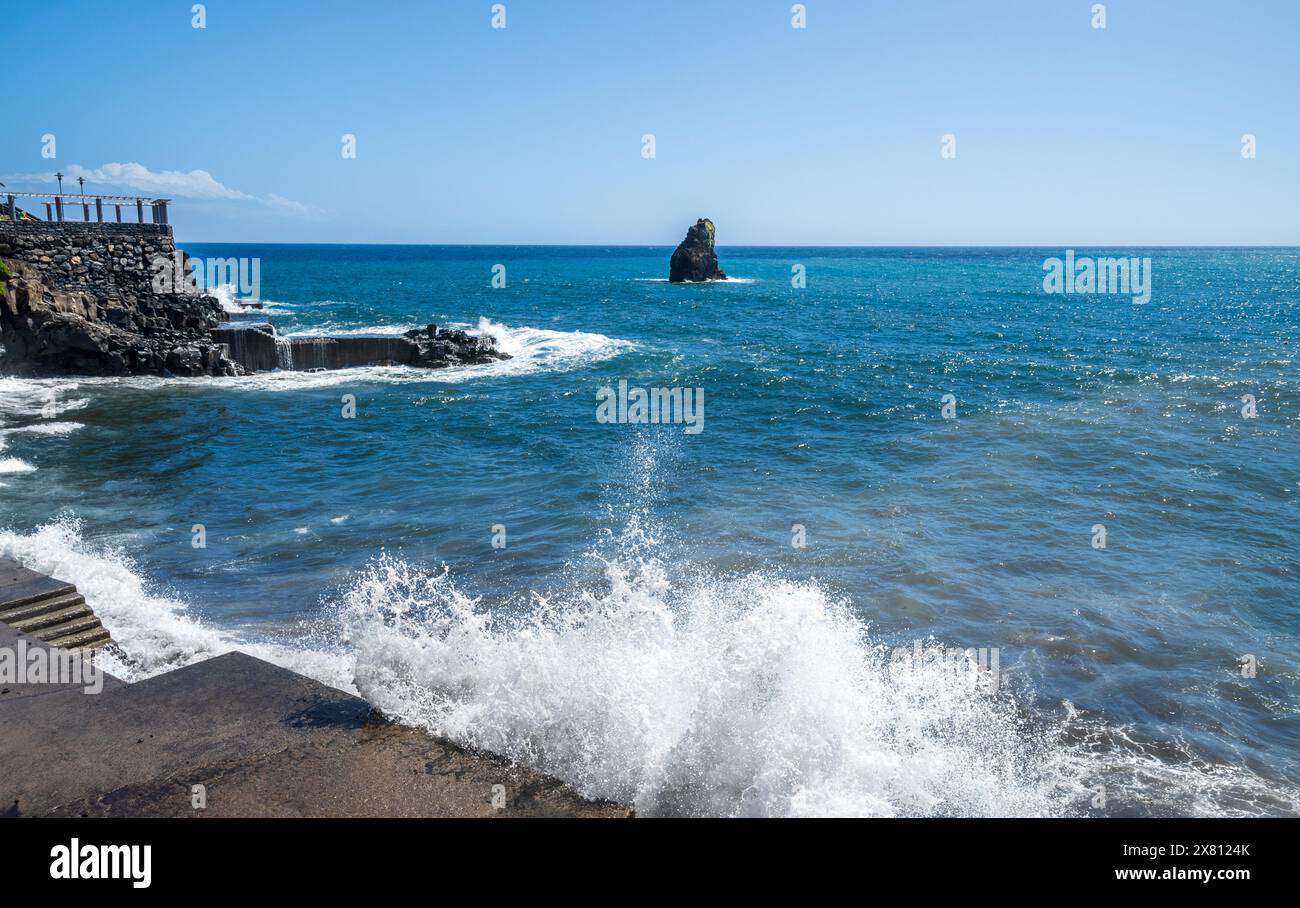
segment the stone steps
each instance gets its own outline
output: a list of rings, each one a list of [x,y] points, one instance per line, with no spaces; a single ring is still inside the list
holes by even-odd
[[[40,602],[54,596],[66,595],[77,590],[74,585],[30,572],[13,562],[6,559],[0,559],[0,612]]]
[[[54,609],[74,606],[84,602],[84,598],[72,588],[73,592],[51,594],[17,606],[8,604],[0,610],[0,621],[22,628],[21,623],[35,616],[42,615]]]
[[[110,643],[112,638],[74,585],[30,571],[8,559],[0,558],[0,621],[40,641],[64,648],[78,650],[95,650]]]
[[[53,646],[76,652],[84,652],[98,650],[112,642],[109,632],[96,618],[93,625],[81,630],[71,630],[61,629],[59,636],[49,638],[46,642]]]

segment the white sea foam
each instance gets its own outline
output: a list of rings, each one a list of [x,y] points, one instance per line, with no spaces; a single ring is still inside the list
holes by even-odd
[[[52,420],[65,413],[82,409],[89,405],[89,399],[67,396],[80,386],[82,380],[64,378],[36,379],[5,376],[0,378],[0,416],[16,416],[22,418],[39,417]]]
[[[686,281],[680,283],[691,284],[707,284],[720,283],[751,284],[757,281],[753,278],[748,278],[727,276],[729,277],[721,279],[705,281]],[[640,282],[667,283],[671,283],[668,278],[656,277],[658,278],[634,278],[633,280]]]
[[[7,434],[23,433],[56,436],[68,435],[80,429],[84,428],[84,424],[71,421],[48,421],[0,430]]]
[[[344,594],[337,613],[356,660],[356,686],[373,704],[403,721],[552,772],[587,794],[633,804],[641,814],[742,815],[1039,815],[1061,813],[1077,795],[1059,748],[1027,731],[1010,700],[988,696],[940,665],[894,664],[844,604],[816,585],[757,574],[726,578],[679,576],[641,549],[642,540],[604,566],[603,584],[551,598],[534,595],[529,608],[493,610],[461,593],[447,573],[429,573],[394,558],[379,558]]]
[[[609,359],[633,347],[632,342],[608,337],[601,334],[578,331],[569,332],[527,327],[512,327],[481,317],[476,332],[491,337],[501,351],[510,355],[512,359],[493,363],[483,367],[469,367],[497,370],[505,374],[539,371],[564,371]]]
[[[331,322],[326,322],[320,325],[285,334],[284,336],[292,338],[339,337],[351,336],[372,337],[379,336],[383,337],[400,336],[415,326],[405,324],[401,325],[385,324],[366,326],[339,326]]]
[[[237,290],[234,285],[224,284],[206,289],[207,294],[216,298],[220,303],[224,311],[228,313],[242,313],[246,308],[237,302]]]
[[[248,312],[267,315],[281,315],[290,314],[293,310],[285,307],[286,304],[247,296],[239,296],[239,290],[232,284],[223,284],[203,291],[219,300],[224,311],[233,314],[242,314]],[[247,304],[260,303],[260,306],[252,307]]]
[[[9,447],[8,437],[21,433],[55,436],[67,435],[84,427],[81,423],[70,421],[58,421],[54,418],[62,413],[83,408],[89,404],[87,398],[71,399],[60,396],[65,392],[75,390],[78,383],[62,379],[38,381],[3,376],[0,380],[0,453]],[[36,471],[37,467],[19,458],[0,458],[0,473],[26,473]],[[41,421],[19,426],[7,426],[7,418],[15,417],[25,420],[40,416]]]

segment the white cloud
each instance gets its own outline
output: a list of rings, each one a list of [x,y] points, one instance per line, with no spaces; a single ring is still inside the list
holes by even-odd
[[[306,217],[314,217],[322,214],[321,210],[309,205],[288,199],[275,193],[269,193],[262,201],[269,206],[276,209]]]
[[[151,197],[244,202],[259,204],[280,212],[306,217],[320,215],[320,210],[273,193],[259,196],[228,187],[213,177],[210,172],[198,169],[187,171],[153,171],[138,162],[123,163],[109,162],[91,170],[76,164],[69,166],[64,177],[66,186],[73,183],[81,176],[97,191],[105,189],[128,189]],[[9,175],[9,180],[48,183],[57,182],[53,173]]]
[[[256,201],[254,196],[228,187],[214,179],[210,173],[203,170],[155,172],[138,163],[127,163],[108,163],[92,170],[74,164],[69,167],[67,177],[74,181],[78,177],[84,177],[88,183],[128,188],[151,196]]]

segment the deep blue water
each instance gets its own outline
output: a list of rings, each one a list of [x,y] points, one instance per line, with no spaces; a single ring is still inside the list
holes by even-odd
[[[61,434],[7,431],[0,515],[12,552],[61,512],[78,518],[77,546],[120,549],[149,589],[188,603],[191,615],[241,638],[291,641],[381,554],[449,574],[459,590],[508,615],[603,585],[590,556],[615,551],[632,528],[668,574],[788,579],[843,603],[886,648],[929,637],[943,646],[999,648],[1004,685],[1031,726],[1065,722],[1063,746],[1104,754],[1095,777],[1116,790],[1103,813],[1295,812],[1300,784],[1297,665],[1300,606],[1300,389],[1296,369],[1300,249],[1078,249],[1079,255],[1150,256],[1153,299],[1043,293],[1043,261],[1062,249],[722,248],[721,264],[737,283],[667,285],[668,248],[182,245],[193,255],[259,258],[261,293],[280,332],[389,331],[418,325],[489,322],[518,357],[501,366],[430,374],[398,369],[192,381],[10,382],[6,429],[37,425],[36,395],[53,394],[80,428]],[[703,388],[704,428],[602,424],[595,419],[597,389],[625,379],[631,386]],[[806,266],[807,288],[791,287],[793,264]],[[356,396],[357,419],[341,418],[345,394]],[[496,263],[506,265],[506,288],[489,286]],[[206,527],[207,548],[191,546],[193,525]],[[793,525],[806,527],[807,548],[792,547]],[[506,547],[492,548],[494,525],[506,527]],[[941,414],[945,394],[955,396],[956,419]],[[1105,525],[1106,548],[1093,547],[1096,524]],[[1244,395],[1254,396],[1256,416],[1243,416]]]

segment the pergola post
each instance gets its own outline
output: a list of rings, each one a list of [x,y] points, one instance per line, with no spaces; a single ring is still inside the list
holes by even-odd
[[[144,200],[136,198],[136,202],[138,223],[144,224],[143,201]]]
[[[122,221],[122,207],[119,203],[115,205],[116,222],[120,224]]]
[[[103,214],[102,199],[96,197],[96,208],[97,222],[102,223],[104,219]]]
[[[62,222],[64,219],[63,205],[61,196],[56,196],[54,201],[57,221]]]
[[[8,218],[12,222],[17,220],[15,197],[11,194],[7,196]]]

